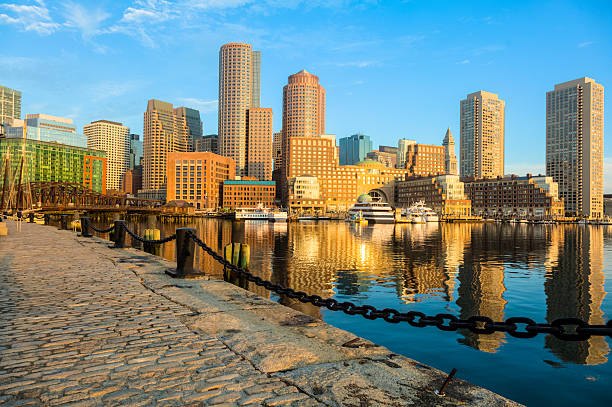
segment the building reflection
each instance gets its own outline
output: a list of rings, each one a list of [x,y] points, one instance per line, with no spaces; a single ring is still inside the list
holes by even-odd
[[[547,260],[547,277],[544,285],[546,294],[547,312],[546,318],[549,323],[558,318],[575,317],[592,324],[601,324],[605,323],[601,306],[606,293],[604,289],[603,256],[604,228],[600,226],[566,226],[564,227],[555,227],[551,235],[550,248],[551,254]],[[594,336],[585,341],[563,341],[549,334],[545,340],[545,346],[565,362],[590,365],[605,364],[610,349],[605,337]]]

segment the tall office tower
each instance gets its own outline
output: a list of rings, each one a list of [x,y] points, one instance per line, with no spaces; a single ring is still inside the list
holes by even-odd
[[[212,152],[218,154],[219,149],[218,146],[218,135],[214,134],[208,134],[210,135],[203,136],[195,141],[195,152]]]
[[[273,156],[274,170],[280,170],[282,161],[282,132],[273,133]]]
[[[445,174],[458,175],[458,167],[457,158],[455,152],[455,143],[451,133],[450,128],[448,128],[442,144],[445,150]]]
[[[575,80],[555,85],[554,90],[547,92],[546,99],[546,174],[559,184],[559,197],[564,199],[566,212],[573,215],[599,218],[603,216],[603,174],[604,118],[604,88],[592,79],[584,77]]]
[[[172,104],[153,99],[148,101],[147,110],[144,115],[143,141],[144,145],[143,166],[143,189],[138,193],[141,197],[165,200],[167,182],[166,175],[167,154],[171,152],[189,152],[189,130],[185,117],[177,116],[174,111]]]
[[[219,94],[218,117],[218,131],[221,155],[233,158],[236,165],[236,175],[243,176],[247,175],[247,164],[246,160],[247,150],[247,110],[251,107],[259,107],[260,73],[260,52],[251,51],[251,44],[230,43],[222,46],[219,55]]]
[[[272,145],[273,141],[272,128],[272,108],[251,107],[247,112],[247,123],[248,127],[247,136],[247,175],[261,180],[272,180]]]
[[[140,138],[140,135],[136,134],[130,134],[130,152],[129,165],[129,169],[132,170],[137,166],[141,165],[141,163],[143,156],[143,142]]]
[[[353,165],[365,160],[368,153],[372,152],[372,142],[369,136],[361,134],[356,134],[351,136],[339,139],[339,165]]]
[[[410,140],[402,138],[398,142],[398,146],[396,154],[397,154],[396,163],[397,168],[401,169],[406,168],[406,164],[408,151],[411,145],[417,144],[415,140]]]
[[[8,123],[10,119],[21,119],[21,92],[17,90],[11,89],[0,85],[0,126],[3,124]]]
[[[178,107],[174,109],[174,111],[176,116],[185,118],[189,132],[190,144],[190,151],[195,151],[195,141],[203,136],[203,127],[202,122],[200,118],[200,112],[197,110],[185,107]]]
[[[483,91],[468,94],[466,99],[460,102],[460,174],[462,178],[492,178],[504,175],[504,150],[505,128],[505,101],[499,99],[497,94]]]
[[[125,172],[129,169],[130,159],[130,130],[121,123],[104,120],[97,120],[83,127],[83,132],[87,139],[87,148],[105,151],[107,160],[106,190],[120,190],[121,186],[121,180]]]

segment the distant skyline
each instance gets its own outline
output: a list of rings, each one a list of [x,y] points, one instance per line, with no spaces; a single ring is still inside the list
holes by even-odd
[[[282,110],[282,89],[288,76],[305,69],[318,76],[326,91],[326,132],[341,138],[360,132],[371,137],[375,148],[379,145],[396,145],[399,138],[414,139],[421,143],[441,144],[448,126],[459,142],[459,103],[467,94],[482,90],[497,93],[506,103],[505,173],[545,172],[545,97],[554,85],[588,75],[606,88],[605,105],[611,106],[609,94],[612,90],[612,9],[608,1],[549,1],[495,2],[336,0],[232,0],[38,1],[6,1],[0,5],[0,34],[3,50],[0,60],[0,85],[22,91],[22,118],[28,113],[43,113],[72,118],[80,131],[85,124],[101,119],[122,122],[134,133],[142,134],[147,101],[153,98],[200,110],[205,134],[217,133],[218,59],[220,45],[230,42],[244,42],[261,51],[261,105],[274,109],[274,132],[281,130]],[[604,131],[604,193],[612,193],[612,136]],[[604,130],[612,129],[612,114],[605,115]]]

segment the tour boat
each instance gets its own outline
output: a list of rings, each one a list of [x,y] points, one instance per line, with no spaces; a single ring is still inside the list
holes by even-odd
[[[349,221],[353,217],[361,213],[361,217],[369,223],[393,223],[395,222],[393,209],[386,203],[379,200],[375,201],[367,193],[359,196],[357,201],[352,208],[348,211]]]
[[[408,208],[402,210],[402,218],[406,219],[412,223],[438,222],[439,218],[437,214],[430,208],[425,206],[424,201],[418,201]]]
[[[287,221],[287,212],[274,210],[269,208],[265,208],[261,205],[259,205],[255,208],[245,208],[237,209],[235,215],[235,220],[254,221],[268,221],[272,222],[283,221]]]

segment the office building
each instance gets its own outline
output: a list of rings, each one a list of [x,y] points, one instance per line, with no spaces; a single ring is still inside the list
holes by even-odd
[[[11,126],[5,127],[5,136],[8,138],[23,138],[25,132],[26,138],[33,140],[51,142],[55,142],[67,145],[86,148],[87,146],[87,139],[78,133],[72,119],[64,118],[43,114],[27,114],[25,120],[13,120]]]
[[[374,150],[366,154],[366,158],[370,160],[377,161],[384,165],[385,167],[392,168],[396,168],[396,162],[397,157],[396,152],[391,153],[389,152],[385,152],[378,150]]]
[[[190,147],[189,132],[185,117],[177,116],[174,111],[172,104],[153,99],[148,101],[147,110],[144,114],[143,143],[143,188],[139,193],[139,197],[154,199],[165,200],[167,181],[167,154],[174,152],[188,152]]]
[[[259,180],[272,180],[273,163],[272,152],[273,137],[272,130],[272,108],[253,107],[247,110],[247,138],[247,172],[248,176]]]
[[[339,165],[353,165],[365,160],[367,156],[372,150],[372,142],[369,136],[361,134],[356,134],[351,136],[339,139]]]
[[[22,149],[25,142],[25,158],[23,174],[25,180],[26,174],[29,182],[65,182],[83,185],[96,192],[106,193],[106,180],[107,160],[104,152],[99,150],[66,145],[55,142],[47,142],[29,139],[22,139],[10,138],[8,139],[0,139],[0,157],[6,157],[7,149],[9,152],[11,169],[10,173],[18,175],[22,154]]]
[[[564,200],[566,213],[573,216],[582,216],[590,218],[601,218],[603,214],[603,157],[604,135],[603,131],[604,121],[604,88],[592,79],[585,77],[556,85],[553,90],[546,93],[546,174],[552,177],[559,185],[559,196]]]
[[[21,119],[21,93],[20,91],[8,88],[9,87],[0,86],[0,129],[3,124],[9,123],[9,119]]]
[[[486,218],[518,218],[553,219],[564,215],[564,201],[558,197],[558,186],[552,177],[534,176],[528,175],[524,177],[514,175],[490,179],[470,180],[464,179],[464,185],[467,197],[471,200],[472,208],[472,214]]]
[[[140,166],[143,156],[143,142],[140,138],[140,135],[136,134],[130,134],[130,150],[129,169],[133,169],[137,166]]]
[[[396,162],[397,168],[401,169],[406,168],[407,154],[410,146],[416,144],[416,140],[410,140],[402,138],[398,142],[398,146],[396,154]]]
[[[167,177],[168,181],[167,194],[167,201],[182,200],[192,203],[196,210],[201,210],[205,209],[214,210],[221,206],[221,191],[223,181],[235,178],[235,164],[231,158],[225,157],[209,152],[169,152],[167,156]]]
[[[275,171],[281,169],[282,161],[282,132],[273,133],[273,147],[272,151],[274,167],[273,170]]]
[[[460,102],[460,174],[462,178],[492,178],[504,175],[504,151],[505,129],[505,102],[499,98],[497,94],[483,91],[479,91],[468,95],[465,99]]]
[[[214,134],[203,136],[195,140],[195,152],[211,152],[219,155],[219,150],[218,135]]]
[[[190,143],[190,147],[189,151],[195,151],[195,144],[196,140],[202,137],[203,133],[203,124],[200,118],[200,112],[197,110],[185,107],[178,107],[174,109],[176,116],[184,118],[188,128]]]
[[[275,189],[275,181],[265,181],[250,179],[250,177],[244,177],[247,179],[237,180],[231,180],[223,181],[223,190],[222,194],[223,200],[223,208],[235,209],[238,208],[255,208],[260,205],[267,208],[274,207]]]
[[[88,148],[105,151],[107,160],[107,190],[114,190],[119,191],[121,188],[121,180],[125,172],[129,169],[130,159],[130,130],[121,123],[104,120],[97,120],[83,127],[83,132],[87,139],[87,144]]]
[[[459,179],[459,175],[444,175],[425,177],[417,177],[408,175],[405,180],[397,181],[396,184],[397,195],[396,200],[396,207],[407,208],[419,201],[424,201],[425,205],[433,209],[439,216],[452,217],[467,217],[471,215],[471,202],[467,197],[464,190],[464,185]]]
[[[448,128],[444,138],[442,144],[444,148],[445,156],[445,174],[454,175],[458,175],[458,165],[457,158],[455,152],[455,144],[454,139],[451,133],[450,128]]]
[[[261,57],[259,52],[251,51],[251,44],[229,43],[221,47],[219,55],[219,90],[218,113],[218,130],[220,154],[233,159],[236,165],[236,173],[240,176],[246,176],[248,172],[247,165],[247,110],[252,107],[260,107],[260,71]]]
[[[121,192],[131,196],[137,196],[138,191],[142,189],[142,165],[138,165],[131,169],[127,170],[123,175],[121,183]]]
[[[405,154],[405,163],[404,168],[407,169],[409,174],[417,176],[427,176],[441,174],[445,174],[445,151],[444,146],[419,144],[408,144]]]

